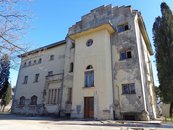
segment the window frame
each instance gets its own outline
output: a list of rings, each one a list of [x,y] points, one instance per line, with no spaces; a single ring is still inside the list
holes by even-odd
[[[133,50],[129,49],[124,50],[126,49],[122,50],[121,50],[119,54],[120,54],[119,60],[124,60],[133,58],[132,57],[132,51]],[[129,56],[128,52],[129,54],[130,52],[130,58]]]
[[[136,92],[135,83],[129,83],[127,84],[122,84],[122,95],[129,94],[136,94]],[[125,91],[125,89],[126,89],[126,90]]]
[[[86,46],[89,47],[93,45],[93,39],[88,39],[86,43]]]
[[[94,70],[92,65],[88,65],[86,68],[86,69],[84,73],[84,88],[89,88],[94,87],[94,82],[95,84],[94,79]],[[92,80],[91,81],[91,79],[92,79]],[[93,83],[90,83],[91,82]]]
[[[35,75],[34,83],[39,82],[39,79],[38,81],[40,74],[38,73],[36,74]]]
[[[31,98],[30,105],[37,105],[37,101],[38,97],[35,95],[34,94]]]
[[[28,82],[28,75],[25,75],[24,78],[23,84],[27,84]]]
[[[56,56],[52,54],[51,56],[50,54],[49,61],[53,61],[55,57]]]
[[[125,32],[129,30],[130,30],[129,24],[127,23],[122,23],[124,24],[119,24],[117,27],[117,32],[120,33]]]

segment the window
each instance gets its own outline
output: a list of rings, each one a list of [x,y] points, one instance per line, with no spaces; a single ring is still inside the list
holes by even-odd
[[[92,45],[93,44],[93,40],[91,39],[89,39],[86,43],[87,48],[88,47]]]
[[[34,60],[33,64],[36,64],[37,62],[38,61]]]
[[[123,50],[125,51],[121,51],[120,54],[120,60],[128,59],[132,58],[132,55],[130,50]]]
[[[122,84],[122,94],[135,94],[136,93],[135,90],[135,84],[133,83],[129,84]]]
[[[26,67],[26,61],[23,65],[23,67]]]
[[[39,76],[39,74],[35,74],[35,78],[34,82],[38,82]]]
[[[49,89],[48,92],[48,96],[47,103],[50,104],[59,104],[60,102],[60,95],[61,97],[60,92],[60,88],[56,89]]]
[[[129,27],[127,23],[126,24],[120,25],[117,27],[119,33],[122,32],[127,31],[125,30],[129,30]]]
[[[54,55],[50,55],[50,61],[54,60]]]
[[[67,104],[71,104],[72,102],[72,88],[68,88],[68,95]]]
[[[28,65],[31,66],[31,61],[29,61]]]
[[[37,96],[33,95],[31,98],[30,106],[31,105],[37,105]]]
[[[73,63],[74,62],[70,63],[70,67],[69,72],[73,72]]]
[[[49,71],[48,73],[48,77],[49,76],[53,75],[53,71]]]
[[[20,98],[19,105],[24,106],[25,104],[25,97],[23,96],[21,97]]]
[[[94,87],[94,71],[92,65],[88,65],[85,72],[85,87]]]
[[[42,61],[42,59],[40,57],[38,63],[41,63]]]
[[[75,44],[76,43],[72,42],[71,47],[71,49],[75,48]]]
[[[24,76],[24,80],[23,84],[27,84],[28,80],[28,76]]]

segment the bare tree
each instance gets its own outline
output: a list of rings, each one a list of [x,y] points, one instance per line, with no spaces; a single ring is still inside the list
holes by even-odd
[[[0,58],[3,54],[7,54],[14,58],[14,56],[18,55],[18,54],[26,52],[26,45],[23,43],[19,43],[19,39],[25,34],[28,23],[29,18],[30,20],[28,9],[28,4],[29,0],[0,0]]]

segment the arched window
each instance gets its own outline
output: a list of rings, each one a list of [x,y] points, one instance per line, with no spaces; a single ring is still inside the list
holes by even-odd
[[[33,95],[31,98],[30,106],[31,105],[37,105],[37,96]]]
[[[93,66],[92,65],[88,65],[86,68],[86,70],[93,69]]]
[[[74,66],[72,61],[70,64],[70,67],[69,72],[73,72],[73,68]]]
[[[25,104],[25,97],[23,96],[20,97],[19,105],[24,106]]]
[[[88,65],[86,68],[85,73],[85,87],[94,87],[94,70],[92,65]]]
[[[42,61],[42,59],[40,57],[38,63],[41,63]]]

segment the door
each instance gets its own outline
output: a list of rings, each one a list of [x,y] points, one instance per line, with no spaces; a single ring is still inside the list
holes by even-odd
[[[84,118],[94,118],[94,97],[84,97]]]

